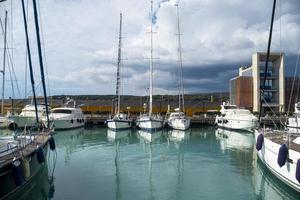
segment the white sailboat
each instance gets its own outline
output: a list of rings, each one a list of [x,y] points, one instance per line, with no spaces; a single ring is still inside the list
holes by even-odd
[[[136,121],[137,126],[142,129],[152,130],[156,130],[162,128],[163,124],[163,120],[161,116],[153,114],[153,96],[152,98],[153,92],[153,24],[151,20],[150,39],[151,44],[150,55],[150,86],[149,90],[150,94],[149,101],[149,111],[148,113],[144,113],[139,116]],[[153,0],[151,0],[151,16],[153,16]]]
[[[122,38],[122,13],[120,13],[120,21],[119,40],[118,55],[117,74],[116,91],[116,95],[118,99],[117,101],[116,110],[115,114],[112,116],[106,121],[108,128],[116,130],[121,129],[128,129],[132,127],[132,121],[126,113],[121,113],[120,110],[121,99],[120,92],[120,85],[121,81],[120,74],[121,62],[121,58]]]
[[[266,166],[269,171],[285,184],[299,193],[300,193],[300,139],[299,134],[293,134],[286,131],[275,130],[264,128],[257,130],[255,130],[256,150],[258,157],[262,163]],[[272,30],[274,18],[276,4],[276,0],[274,0],[273,7],[269,40],[267,58],[266,62],[265,71],[268,71],[268,66],[270,47],[272,35]],[[264,78],[263,89],[265,85],[265,80]],[[262,108],[262,101],[261,106]]]
[[[178,70],[178,77],[179,83],[178,81],[179,89],[179,107],[174,110],[176,112],[172,112],[168,115],[167,122],[168,126],[174,129],[181,130],[185,130],[189,129],[190,125],[190,119],[185,115],[184,98],[183,76],[182,67],[182,59],[181,40],[180,24],[179,15],[179,7],[178,3],[175,5],[177,9],[177,21],[178,49],[178,63],[179,61]]]

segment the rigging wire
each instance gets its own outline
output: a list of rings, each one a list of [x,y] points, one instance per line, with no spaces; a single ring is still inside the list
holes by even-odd
[[[44,54],[43,55],[46,72],[46,76],[48,92],[48,96],[50,96],[51,97],[50,100],[50,106],[52,103],[52,99],[51,95],[49,79],[48,69],[48,65],[46,57],[46,51],[44,35],[42,19],[42,14],[40,10],[41,10],[40,5],[40,1],[37,1],[38,13],[40,17],[40,27],[42,43],[42,46]]]
[[[13,59],[11,54],[10,51],[13,48],[9,48],[8,44],[6,44],[6,48],[8,60],[7,61],[8,69],[12,71],[8,71],[10,72],[10,76],[12,87],[13,96],[15,96],[14,93],[14,88],[13,83],[15,80],[16,84],[17,90],[19,96],[21,97],[21,95],[18,83],[16,76],[16,75],[13,64]],[[4,29],[2,20],[0,17],[0,24],[2,32],[2,36],[4,36]],[[11,70],[10,68],[11,66]]]
[[[300,52],[300,48],[299,48],[297,57],[295,69],[294,74],[292,85],[291,91],[290,94],[289,102],[288,107],[287,115],[289,115],[291,103],[294,89],[294,87],[296,80],[298,69],[298,65]],[[296,102],[298,102],[298,98],[299,86],[299,79],[297,79],[298,87],[297,86],[297,91]]]
[[[28,77],[27,79],[28,75],[28,69],[29,65],[28,56],[28,50],[26,47],[25,62],[25,89],[24,98],[27,98],[27,87]],[[27,1],[26,4],[26,21],[28,21],[28,12],[29,14],[28,10],[28,6],[29,2],[28,4],[29,1]]]

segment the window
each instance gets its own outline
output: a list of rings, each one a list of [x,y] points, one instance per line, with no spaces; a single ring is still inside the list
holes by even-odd
[[[70,114],[73,112],[71,110],[59,109],[55,109],[57,110],[53,110],[52,113],[59,113],[66,114]]]

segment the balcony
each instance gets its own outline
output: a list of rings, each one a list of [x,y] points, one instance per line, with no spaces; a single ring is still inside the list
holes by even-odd
[[[266,74],[266,77],[271,77],[272,75],[272,73],[271,72],[263,73],[265,72],[260,72],[260,77],[264,77]]]

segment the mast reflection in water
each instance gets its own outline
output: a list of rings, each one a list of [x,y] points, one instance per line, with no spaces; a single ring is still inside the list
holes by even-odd
[[[124,132],[111,132],[104,128],[97,128],[86,130],[73,130],[56,133],[55,138],[58,154],[56,167],[54,173],[54,179],[55,191],[53,199],[120,199],[124,200],[139,199],[230,199],[236,200],[245,199],[265,199],[269,200],[278,199],[299,199],[299,195],[287,190],[282,183],[278,182],[273,176],[269,176],[264,168],[260,169],[253,153],[253,134],[223,130],[217,130],[213,127],[204,126],[183,132],[163,130],[158,132],[150,133],[140,130]],[[39,190],[30,190],[31,196],[35,194]],[[46,195],[48,190],[44,190]]]

